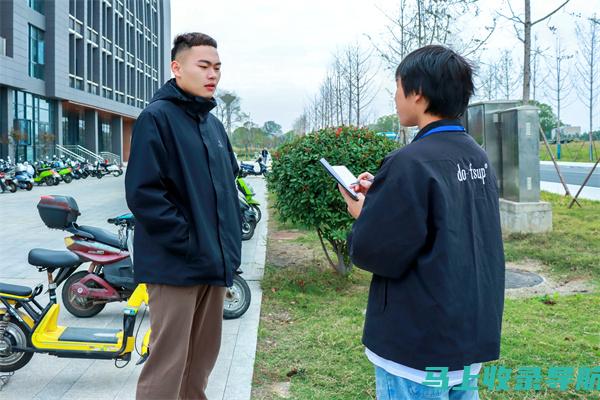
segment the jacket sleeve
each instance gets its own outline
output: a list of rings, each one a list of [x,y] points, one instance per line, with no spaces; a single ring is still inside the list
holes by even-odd
[[[419,253],[425,244],[427,236],[427,217],[428,201],[426,193],[426,182],[416,181],[424,177],[412,176],[413,171],[404,163],[400,163],[388,159],[375,178],[374,182],[366,196],[364,205],[360,215],[353,225],[348,241],[349,251],[352,262],[362,269],[383,277],[395,279],[400,278],[415,262]]]
[[[155,118],[149,113],[142,112],[135,124],[132,135],[131,152],[126,172],[125,183],[126,201],[136,220],[146,231],[152,237],[163,246],[174,253],[183,255],[187,254],[189,237],[189,226],[180,210],[170,201],[165,182],[165,174],[167,162],[167,151],[161,138]]]

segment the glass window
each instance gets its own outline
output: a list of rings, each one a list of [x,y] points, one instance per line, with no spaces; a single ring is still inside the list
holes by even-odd
[[[105,121],[100,122],[99,139],[99,143],[100,151],[104,151],[111,152],[112,150],[112,133],[110,123]]]
[[[42,14],[44,14],[44,0],[28,0],[28,6],[38,12]]]
[[[45,51],[44,31],[41,30],[30,24],[29,27],[29,76],[31,76],[40,79],[44,79]]]

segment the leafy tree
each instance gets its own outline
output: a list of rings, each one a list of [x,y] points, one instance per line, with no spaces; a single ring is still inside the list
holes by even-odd
[[[273,153],[272,171],[268,178],[268,188],[276,194],[275,206],[283,220],[295,223],[317,231],[322,247],[331,266],[340,274],[348,274],[352,267],[347,248],[346,237],[354,220],[348,215],[346,205],[336,186],[335,182],[318,162],[323,156],[333,165],[345,165],[357,175],[365,170],[375,174],[383,158],[397,146],[394,142],[365,128],[343,126],[338,128],[325,128],[313,133],[297,137],[292,141],[283,145]],[[330,256],[326,243],[330,245],[335,255],[336,261]]]
[[[531,102],[540,109],[539,114],[540,125],[543,131],[549,139],[550,133],[552,129],[556,128],[557,124],[557,118],[553,111],[551,106],[545,103],[537,101]],[[561,126],[564,125],[561,121]]]
[[[377,132],[397,132],[399,129],[399,123],[398,118],[396,114],[392,114],[390,115],[382,116],[378,118],[376,123],[370,126],[371,129]]]
[[[266,121],[263,126],[262,130],[266,133],[270,135],[277,136],[282,134],[282,126],[273,121]]]

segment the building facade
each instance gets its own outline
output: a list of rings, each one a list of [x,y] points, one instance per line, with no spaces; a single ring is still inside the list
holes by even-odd
[[[19,160],[35,160],[54,154],[56,144],[68,146],[80,145],[95,153],[111,152],[127,162],[133,123],[154,93],[170,75],[170,0],[0,0],[0,158],[13,157]]]

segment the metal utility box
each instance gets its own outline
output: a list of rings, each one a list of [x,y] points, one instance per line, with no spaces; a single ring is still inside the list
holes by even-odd
[[[520,106],[497,113],[502,140],[502,149],[503,193],[502,197],[508,200],[519,202],[538,202],[540,197],[539,152],[539,121],[538,108],[533,106]]]
[[[486,151],[497,176],[497,182],[501,197],[503,191],[502,180],[503,182],[502,149],[502,137],[499,131],[498,121],[496,113],[500,111],[516,107],[520,104],[520,101],[512,100],[500,100],[496,101],[488,101],[473,103],[469,105],[463,122],[467,131]]]

